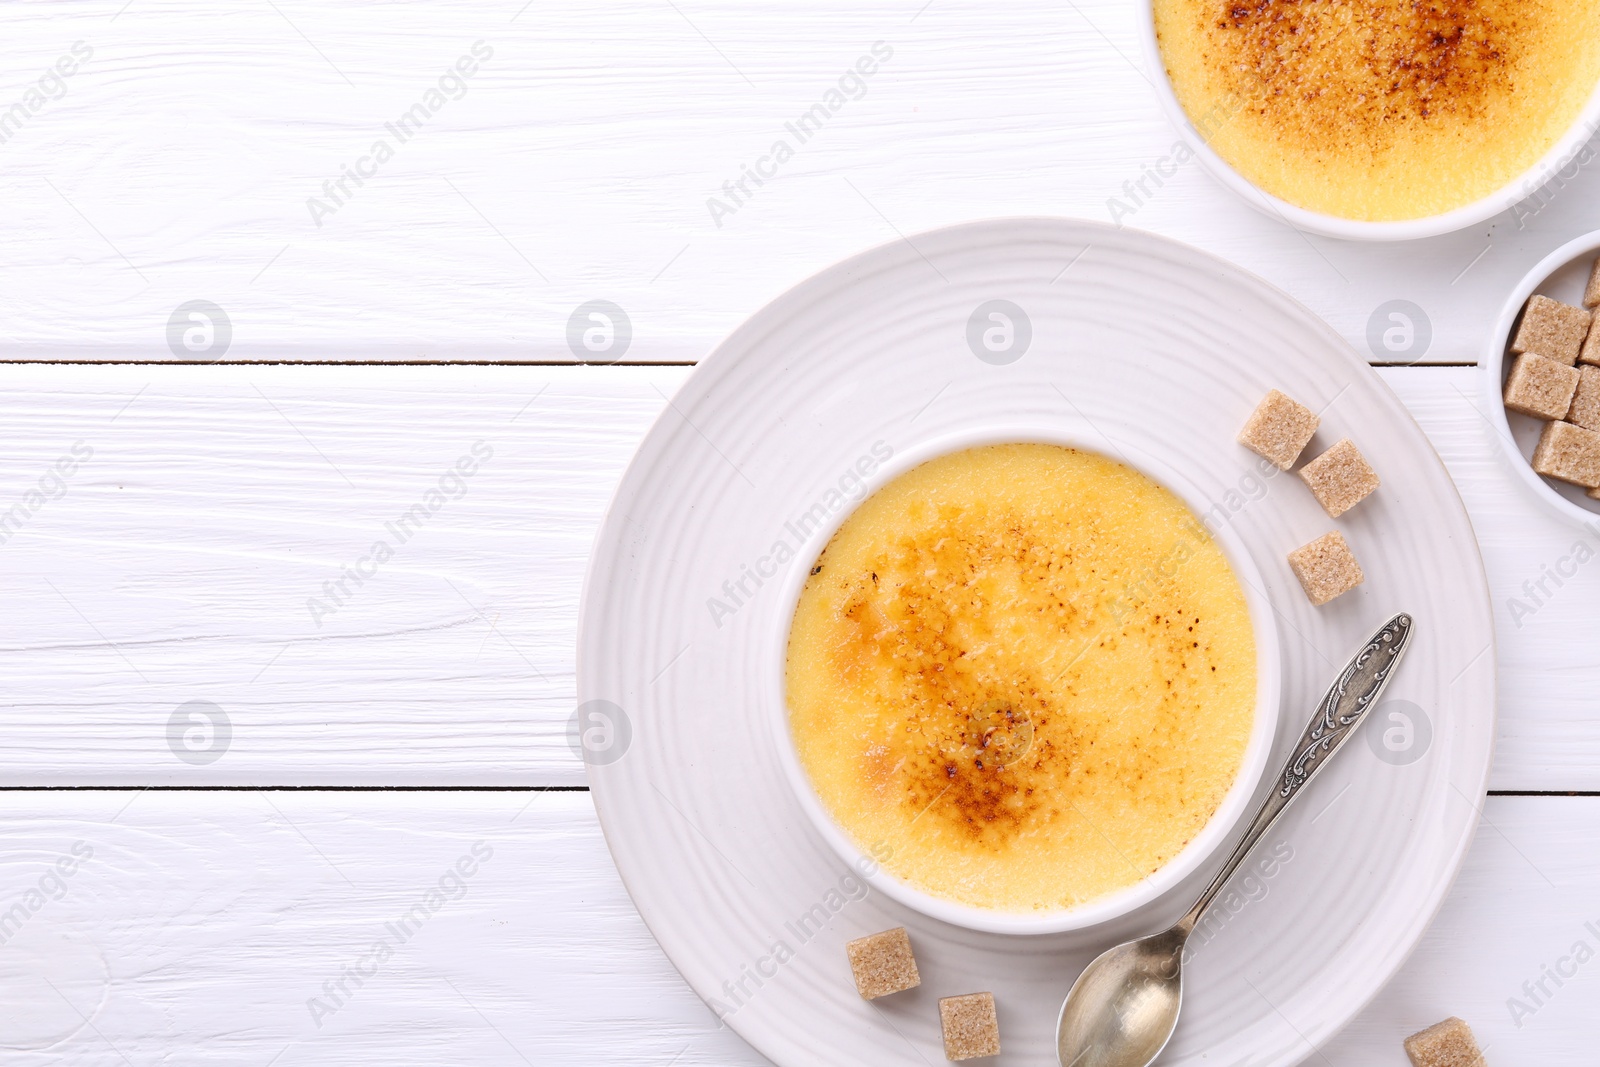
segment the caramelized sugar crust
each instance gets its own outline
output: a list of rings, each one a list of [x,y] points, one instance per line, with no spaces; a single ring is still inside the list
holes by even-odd
[[[1300,207],[1349,219],[1400,220],[1440,214],[1490,196],[1526,175],[1576,125],[1600,80],[1600,0],[1153,0],[1155,30],[1175,95],[1203,138],[1229,165],[1260,188]],[[1127,195],[1154,196],[1155,182],[1147,173]],[[1530,193],[1548,174],[1525,178],[1523,193]],[[1187,148],[1174,147],[1173,158],[1186,159]]]
[[[791,725],[801,757],[825,803],[857,841],[899,875],[936,893],[981,906],[1023,911],[1071,905],[1137,881],[1170,860],[1210,817],[1232,783],[1253,723],[1255,644],[1242,594],[1223,554],[1180,500],[1141,475],[1102,456],[1046,445],[1003,445],[944,456],[899,478],[863,504],[820,555],[797,609],[787,662]]]

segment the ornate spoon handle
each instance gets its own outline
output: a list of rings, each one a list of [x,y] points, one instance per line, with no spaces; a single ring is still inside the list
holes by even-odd
[[[1297,743],[1272,790],[1232,854],[1195,906],[1176,926],[1186,935],[1190,933],[1241,862],[1317,772],[1324,766],[1375,705],[1410,642],[1414,619],[1404,612],[1393,617],[1358,651],[1330,688]]]

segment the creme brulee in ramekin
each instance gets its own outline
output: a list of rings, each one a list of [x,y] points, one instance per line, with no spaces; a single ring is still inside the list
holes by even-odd
[[[1487,199],[1533,169],[1579,122],[1600,80],[1600,0],[1441,0],[1421,5],[1405,0],[1359,0],[1349,3],[1266,0],[1151,0],[1156,40],[1174,95],[1195,128],[1220,158],[1256,187],[1297,208],[1349,220],[1410,220],[1439,216]]]
[[[828,814],[861,850],[880,858],[889,875],[933,897],[974,908],[1022,914],[1063,911],[1137,884],[1170,862],[1210,821],[1240,773],[1257,714],[1257,650],[1249,604],[1225,554],[1180,498],[1145,475],[1101,454],[1052,444],[985,445],[939,456],[900,475],[866,499],[835,533],[804,582],[787,641],[786,688],[789,726],[800,763]]]

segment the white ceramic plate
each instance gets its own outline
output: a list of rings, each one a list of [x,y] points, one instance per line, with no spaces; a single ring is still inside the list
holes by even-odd
[[[936,999],[985,989],[996,995],[1006,1064],[1052,1063],[1055,1013],[1081,966],[1110,943],[1159,928],[1187,907],[1221,854],[1173,890],[1125,918],[1091,929],[1023,938],[944,925],[867,888],[817,832],[785,780],[771,731],[770,633],[780,626],[784,567],[809,562],[821,546],[801,516],[848,507],[849,472],[875,449],[895,455],[980,424],[1052,425],[1118,449],[1147,451],[1206,494],[1255,559],[1280,624],[1283,705],[1274,760],[1280,760],[1339,667],[1374,627],[1399,609],[1417,616],[1417,638],[1375,718],[1291,811],[1191,944],[1184,1018],[1162,1064],[1286,1065],[1301,1061],[1357,1012],[1398,968],[1435,914],[1471,840],[1489,768],[1494,722],[1494,648],[1489,601],[1476,542],[1454,486],[1417,425],[1371,369],[1322,321],[1268,284],[1202,252],[1150,235],[1079,221],[1017,218],[948,228],[878,248],[819,273],[757,313],[697,368],[650,431],[622,481],[596,545],[584,594],[578,653],[579,700],[612,702],[612,730],[596,730],[589,777],[608,843],[641,914],[685,978],[737,1032],[779,1065],[942,1063]],[[1263,393],[1274,386],[1324,412],[1314,450],[1349,435],[1378,469],[1384,487],[1340,520],[1329,520],[1293,474],[1267,476],[1233,437]],[[917,990],[868,1003],[855,994],[842,946],[846,940],[897,925],[908,926],[924,981]],[[1320,609],[1309,605],[1286,565],[1285,553],[1334,527],[1343,530],[1368,575],[1364,586]]]

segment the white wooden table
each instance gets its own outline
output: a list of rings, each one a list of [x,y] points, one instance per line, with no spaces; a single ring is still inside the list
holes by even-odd
[[[0,11],[0,293],[0,572],[4,582],[0,898],[0,1064],[761,1064],[697,999],[656,947],[616,878],[564,728],[573,708],[573,644],[583,563],[607,499],[634,446],[698,357],[761,303],[840,256],[920,230],[976,217],[1039,213],[1097,217],[1174,144],[1138,68],[1129,4],[950,1],[737,4],[724,0],[357,4],[272,0],[218,8],[154,0],[67,0]],[[1189,164],[1124,221],[1212,249],[1290,290],[1368,353],[1432,438],[1472,511],[1496,600],[1501,714],[1495,770],[1478,841],[1449,903],[1406,969],[1314,1063],[1401,1065],[1400,1037],[1452,1013],[1468,1018],[1500,1065],[1574,1063],[1600,1030],[1600,653],[1600,566],[1584,565],[1516,619],[1510,603],[1595,533],[1563,525],[1517,494],[1475,404],[1485,330],[1515,278],[1561,241],[1596,226],[1600,177],[1580,167],[1493,224],[1424,243],[1369,247],[1304,236],[1252,211]],[[567,318],[590,299],[614,301],[632,321],[631,345],[614,365],[573,366]],[[491,455],[389,559],[369,547],[476,445]],[[1368,319],[1394,299],[1412,300],[1429,320],[1427,349],[1369,349]],[[390,956],[371,947],[419,902],[433,914]],[[802,142],[787,128],[833,90],[840,105]],[[191,300],[214,304],[209,335],[198,320],[168,320]],[[871,78],[840,78],[876,54]]]

